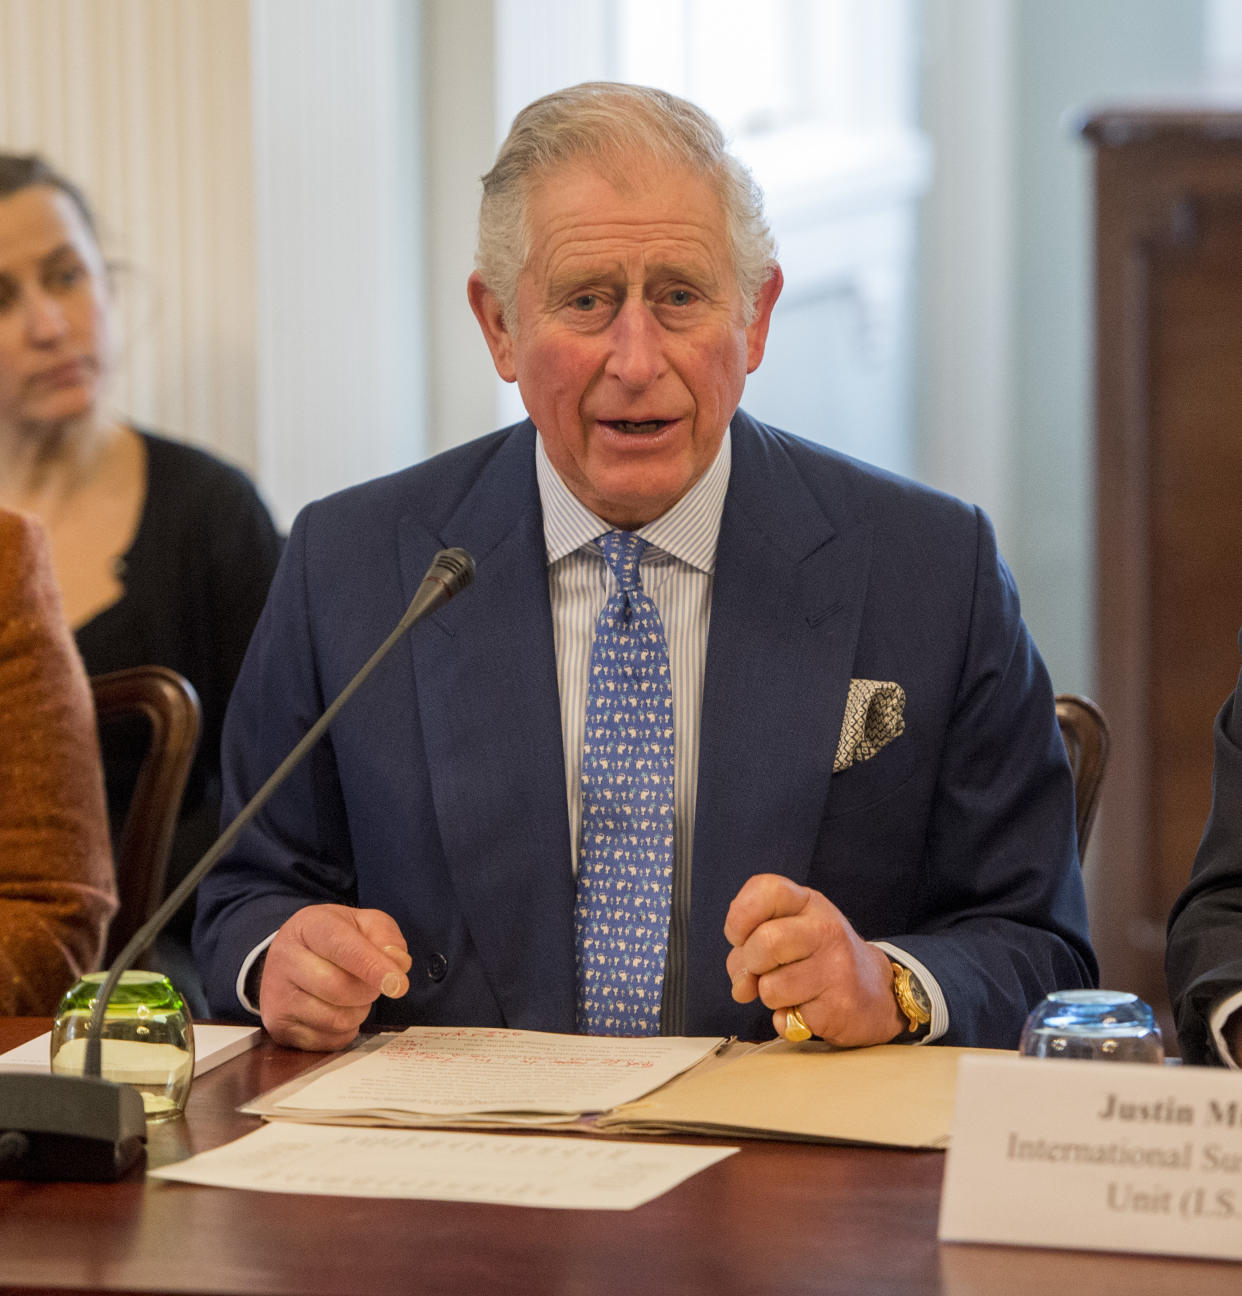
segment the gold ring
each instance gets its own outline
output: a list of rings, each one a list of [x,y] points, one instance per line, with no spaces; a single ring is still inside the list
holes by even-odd
[[[802,1017],[798,1007],[791,1007],[786,1009],[786,1019],[783,1033],[788,1042],[797,1043],[810,1039],[813,1033]]]

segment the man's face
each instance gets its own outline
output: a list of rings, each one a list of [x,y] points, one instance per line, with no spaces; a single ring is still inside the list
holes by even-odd
[[[612,525],[633,529],[663,514],[686,493],[713,461],[742,393],[746,376],[762,359],[770,315],[782,282],[777,270],[761,292],[754,319],[746,325],[719,200],[706,182],[689,170],[654,165],[649,158],[637,157],[623,171],[631,180],[622,191],[586,164],[569,164],[544,177],[530,199],[531,253],[518,281],[515,329],[505,326],[497,299],[475,274],[469,294],[502,379],[517,382],[526,408],[541,434],[549,459],[578,499]]]

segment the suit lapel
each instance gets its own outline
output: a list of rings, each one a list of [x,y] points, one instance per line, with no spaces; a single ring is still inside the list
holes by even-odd
[[[843,509],[835,525],[791,463],[787,449],[740,413],[733,424],[733,466],[718,546],[704,687],[687,964],[687,1023],[691,1033],[726,1033],[737,1027],[738,1006],[732,1002],[724,966],[728,948],[722,931],[729,903],[750,875],[772,871],[802,881],[807,876],[823,810],[850,678],[870,563],[871,530]],[[763,1033],[767,1010],[752,1008],[756,1030]]]
[[[573,886],[553,634],[547,587],[546,551],[534,467],[533,430],[528,424],[509,439],[437,537],[431,537],[414,519],[406,522],[401,540],[403,575],[411,598],[435,549],[448,545],[464,546],[477,562],[474,587],[444,607],[432,621],[440,634],[410,637],[422,730],[440,837],[462,915],[506,1021],[537,1029],[574,1030]]]

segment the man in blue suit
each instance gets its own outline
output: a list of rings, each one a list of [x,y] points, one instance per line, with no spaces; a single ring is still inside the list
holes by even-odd
[[[1217,715],[1214,727],[1214,754],[1211,807],[1188,883],[1171,910],[1166,951],[1166,970],[1183,1060],[1195,1064],[1223,1064],[1236,1069],[1242,1066],[1242,674],[1238,684]]]
[[[647,541],[636,567],[664,634],[674,741],[664,934],[612,946],[603,961],[623,979],[655,968],[656,1028],[672,1034],[814,1035],[847,1046],[906,1039],[1012,1047],[1028,1011],[1046,992],[1094,982],[1075,840],[1073,791],[1046,672],[1021,620],[1015,588],[980,511],[760,424],[738,409],[746,376],[759,365],[782,280],[757,190],[705,113],[663,92],[595,83],[550,95],[520,113],[484,185],[477,264],[468,295],[502,379],[517,382],[530,420],[308,507],[297,520],[234,695],[225,734],[226,817],[235,813],[396,623],[440,547],[463,546],[478,564],[474,585],[400,643],[206,882],[199,897],[196,946],[214,1012],[257,1011],[278,1041],[316,1050],[345,1046],[364,1021],[584,1030],[582,929],[584,718],[597,616],[620,587],[599,542],[614,531]]]

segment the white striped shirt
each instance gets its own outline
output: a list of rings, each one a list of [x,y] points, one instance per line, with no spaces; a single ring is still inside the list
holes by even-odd
[[[731,443],[727,428],[720,450],[704,474],[669,511],[636,531],[649,545],[640,562],[641,585],[659,610],[669,648],[674,720],[674,856],[669,938],[661,1026],[666,1033],[684,1034],[685,994],[685,937],[689,914],[693,828],[697,793],[701,705],[717,541],[731,464]],[[598,616],[617,583],[594,540],[614,527],[590,511],[565,485],[549,461],[540,436],[536,445],[536,471],[543,510],[561,711],[567,799],[576,870],[581,821],[580,779],[589,664]]]

